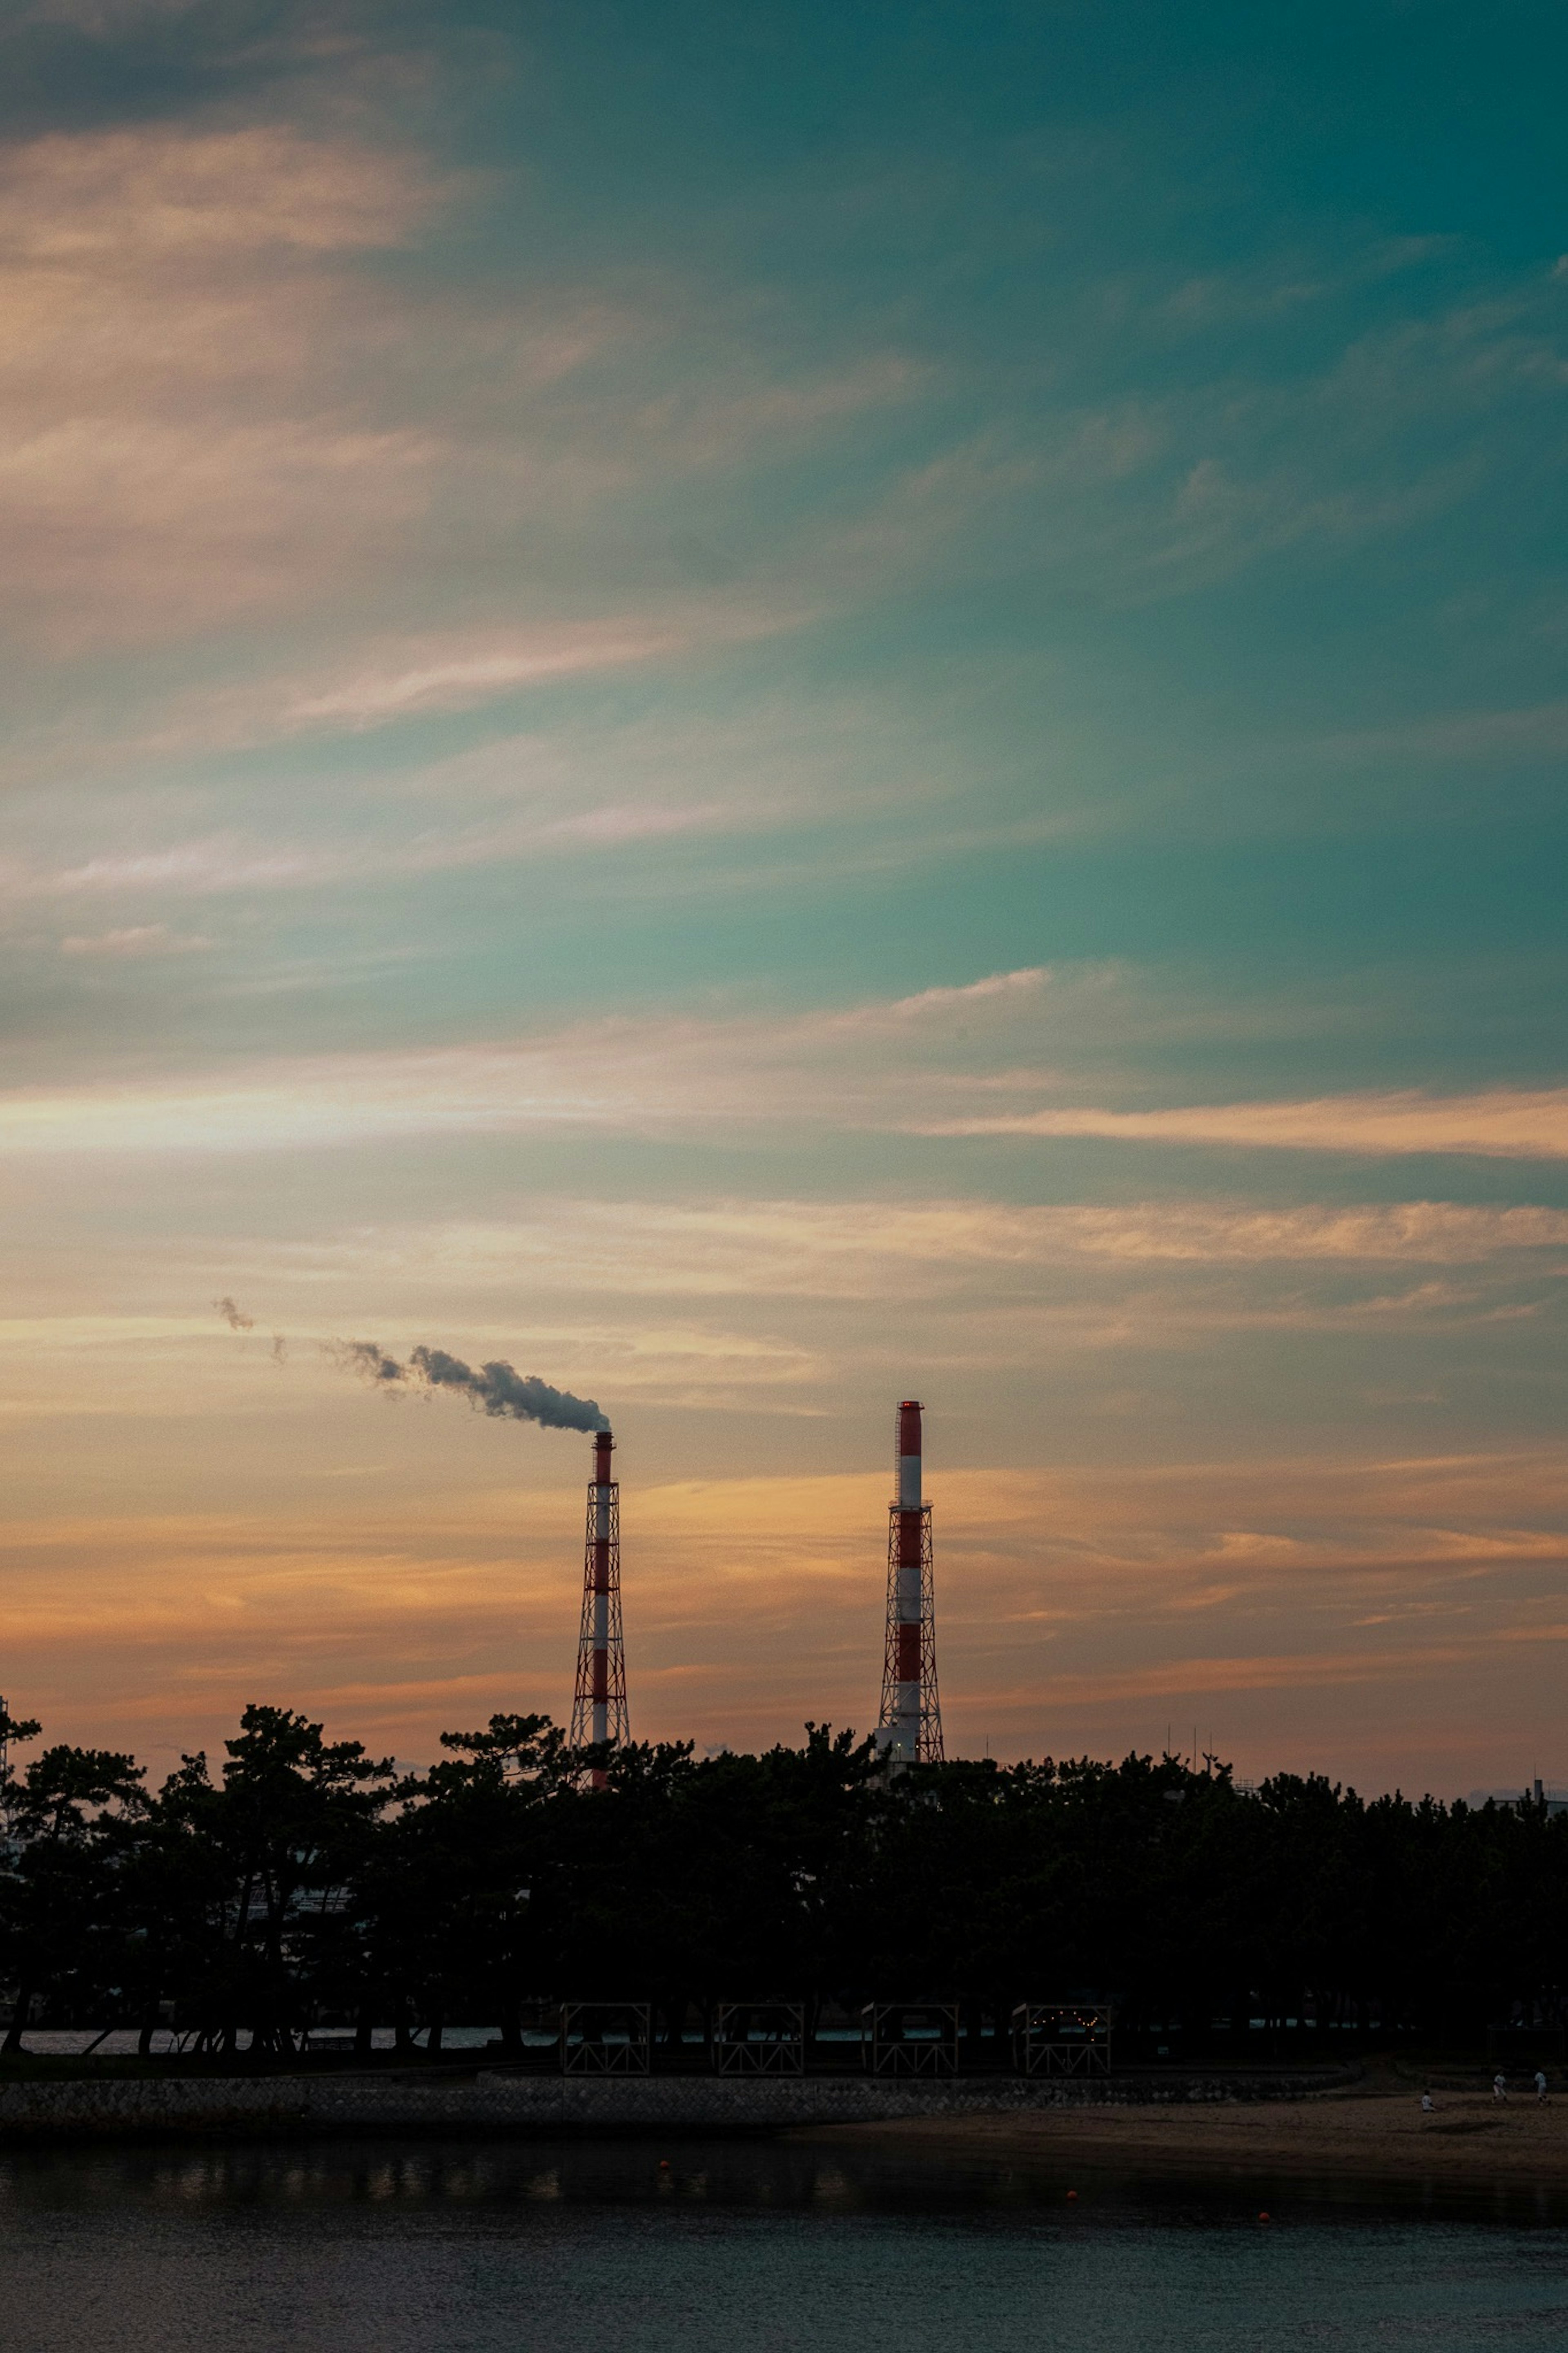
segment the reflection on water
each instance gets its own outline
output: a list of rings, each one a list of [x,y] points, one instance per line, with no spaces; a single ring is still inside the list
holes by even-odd
[[[1559,2353],[1568,2342],[1568,2231],[1548,2202],[1516,2189],[1457,2210],[1416,2190],[1394,2202],[1363,2189],[1246,2181],[1160,2183],[990,2161],[958,2165],[927,2152],[840,2141],[579,2141],[548,2143],[362,2142],[26,2152],[0,2158],[0,2341],[14,2353],[870,2353],[887,2340],[919,2353],[1284,2353],[1284,2349],[1412,2346]]]

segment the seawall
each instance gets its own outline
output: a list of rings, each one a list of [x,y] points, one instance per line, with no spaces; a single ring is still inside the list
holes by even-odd
[[[257,2136],[402,2134],[551,2136],[574,2131],[756,2132],[813,2126],[1088,2106],[1298,2100],[1354,2081],[1359,2070],[1342,2066],[1286,2073],[1117,2075],[1088,2080],[987,2076],[912,2081],[883,2078],[544,2077],[490,2071],[449,2078],[364,2075],[111,2079],[0,2083],[0,2142],[96,2137],[141,2138],[221,2133]]]

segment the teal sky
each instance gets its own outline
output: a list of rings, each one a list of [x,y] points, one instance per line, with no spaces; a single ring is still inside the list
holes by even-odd
[[[926,1398],[949,1746],[1033,1755],[1208,1740],[1250,1772],[1284,1765],[1446,1791],[1568,1771],[1558,1720],[1567,1638],[1565,872],[1568,869],[1568,216],[1562,11],[1528,6],[505,6],[37,0],[0,20],[4,803],[0,888],[6,1285],[0,1394],[15,1472],[0,1596],[0,1690],[59,1732],[170,1756],[255,1698],[293,1701],[416,1757],[445,1725],[569,1697],[584,1442],[362,1393],[321,1347],[346,1335],[500,1356],[604,1403],[621,1441],[633,1727],[747,1744],[875,1711],[891,1403]]]

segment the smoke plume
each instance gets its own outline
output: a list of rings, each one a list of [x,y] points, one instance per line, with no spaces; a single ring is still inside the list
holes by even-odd
[[[211,1303],[232,1332],[248,1331],[254,1327],[254,1319],[241,1311],[233,1298],[226,1295],[215,1301]]]
[[[505,1360],[492,1361],[476,1370],[444,1350],[419,1345],[413,1349],[406,1363],[400,1363],[371,1341],[336,1343],[332,1353],[340,1362],[375,1387],[455,1390],[489,1416],[531,1421],[544,1427],[595,1432],[610,1426],[597,1404],[555,1388],[537,1377],[519,1375]]]

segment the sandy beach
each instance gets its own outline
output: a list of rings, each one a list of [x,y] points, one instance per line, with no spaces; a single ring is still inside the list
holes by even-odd
[[[1085,2107],[835,2126],[811,2130],[809,2137],[877,2141],[971,2156],[1186,2174],[1207,2172],[1235,2176],[1301,2175],[1464,2183],[1498,2179],[1568,2186],[1568,2095],[1540,2107],[1527,2092],[1499,2105],[1489,2093],[1436,2092],[1435,2112],[1422,2112],[1419,2091],[1402,2081],[1373,2080],[1361,2086],[1290,2102]]]

